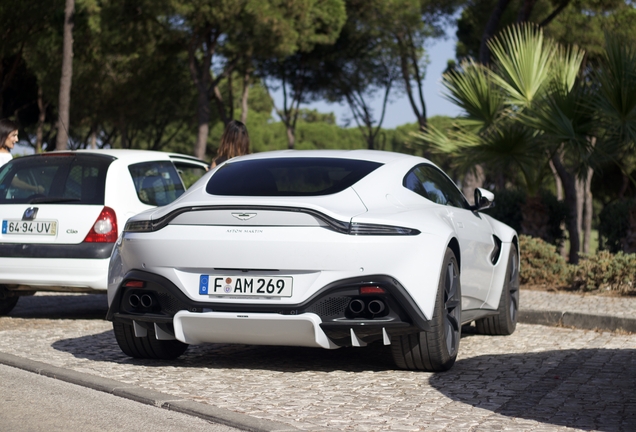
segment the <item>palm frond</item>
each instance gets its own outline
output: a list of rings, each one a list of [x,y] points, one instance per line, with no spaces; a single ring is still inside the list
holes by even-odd
[[[444,74],[442,82],[448,91],[447,98],[466,112],[465,118],[473,123],[476,127],[483,128],[488,127],[495,122],[504,102],[504,97],[494,84],[490,70],[482,65],[470,60],[462,63],[459,71],[454,71]]]
[[[494,75],[495,82],[509,95],[512,103],[523,108],[529,106],[542,92],[549,80],[551,73],[551,66],[556,48],[555,42],[551,39],[545,39],[542,30],[537,26],[525,23],[518,25],[514,25],[507,28],[499,35],[489,42],[489,47],[493,54],[496,69],[498,73]]]

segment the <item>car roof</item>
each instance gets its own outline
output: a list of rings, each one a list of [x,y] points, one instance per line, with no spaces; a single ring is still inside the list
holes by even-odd
[[[207,163],[192,156],[166,152],[149,150],[125,149],[82,149],[78,150],[65,150],[42,153],[34,156],[41,156],[65,154],[79,154],[109,156],[129,163],[142,162],[150,160],[181,160],[202,163]]]
[[[320,157],[364,160],[386,164],[391,162],[407,160],[409,159],[422,161],[423,159],[419,157],[401,153],[376,150],[370,150],[361,149],[357,150],[286,150],[257,153],[230,160],[230,162],[236,160],[256,159],[277,158],[285,158],[289,157],[298,158],[315,158]]]

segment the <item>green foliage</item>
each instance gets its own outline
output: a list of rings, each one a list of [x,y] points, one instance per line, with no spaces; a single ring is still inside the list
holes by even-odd
[[[599,215],[599,234],[601,247],[613,253],[621,251],[623,246],[623,242],[627,234],[629,226],[629,210],[636,206],[636,200],[623,200],[616,201],[605,206]]]
[[[520,268],[520,284],[541,286],[559,289],[599,292],[611,291],[624,295],[636,295],[636,254],[625,254],[621,251],[614,255],[608,251],[602,251],[593,255],[584,255],[577,265],[567,264],[562,256],[558,254],[555,247],[537,238],[521,235],[519,239],[521,259]]]
[[[636,13],[631,2],[623,0],[580,0],[576,2],[571,2],[556,18],[545,27],[546,35],[563,44],[575,44],[583,48],[588,54],[588,60],[595,62],[603,51],[604,37],[603,33],[608,31],[620,34],[622,40],[635,41],[633,29],[636,24]],[[469,56],[478,59],[480,44],[486,25],[494,8],[498,4],[498,0],[473,0],[466,5],[458,22],[457,35],[458,39],[456,56],[459,60]],[[537,0],[528,21],[539,24],[561,3],[548,0]],[[503,29],[517,21],[519,11],[527,2],[519,0],[511,0],[500,21],[498,30]]]
[[[594,255],[584,256],[569,277],[569,282],[572,288],[584,291],[613,291],[622,294],[636,294],[636,254],[626,254],[619,252],[614,255],[607,251],[601,251]]]
[[[567,283],[569,275],[572,270],[563,257],[557,253],[556,247],[540,239],[522,235],[519,236],[520,247],[520,284],[556,287],[562,287]]]

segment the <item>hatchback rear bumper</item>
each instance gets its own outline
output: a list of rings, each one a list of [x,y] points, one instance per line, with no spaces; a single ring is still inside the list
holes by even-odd
[[[69,259],[59,258],[55,259],[43,258],[12,258],[0,257],[0,284],[5,285],[9,290],[14,289],[40,291],[59,291],[78,292],[105,291],[107,287],[107,276],[109,259]]]

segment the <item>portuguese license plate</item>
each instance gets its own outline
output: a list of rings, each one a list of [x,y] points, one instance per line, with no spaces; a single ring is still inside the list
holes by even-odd
[[[57,221],[48,220],[34,221],[10,220],[2,220],[2,234],[38,235],[47,235],[52,236],[56,235],[57,229]]]
[[[265,276],[255,277],[233,276],[220,276],[200,275],[199,294],[204,295],[233,296],[285,297],[291,297],[292,291],[293,277],[275,277]]]

